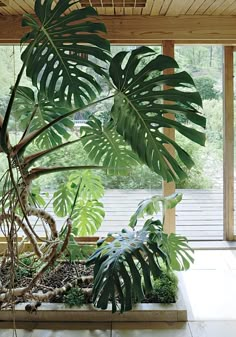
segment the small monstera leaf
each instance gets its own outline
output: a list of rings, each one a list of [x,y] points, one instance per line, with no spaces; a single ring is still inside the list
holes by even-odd
[[[156,214],[162,210],[164,214],[166,209],[170,209],[175,207],[182,199],[182,194],[180,193],[175,193],[171,195],[166,197],[164,197],[159,195],[155,195],[150,198],[141,201],[138,205],[138,207],[134,214],[131,216],[129,224],[130,227],[133,228],[135,227],[139,218],[143,218],[147,215],[152,215]]]
[[[28,126],[28,132],[32,132],[39,129],[48,124],[52,121],[58,117],[67,113],[68,109],[58,104],[58,103],[47,100],[41,97],[39,92],[37,99],[34,92],[31,88],[20,86],[17,90],[16,96],[13,107],[13,113],[15,118],[18,123],[20,128],[24,131]],[[70,136],[69,130],[73,128],[74,124],[71,118],[67,117],[58,122],[42,133],[37,137],[35,141],[38,146],[43,149],[56,146],[62,143],[64,139],[68,139]]]
[[[170,260],[170,264],[173,270],[180,271],[186,270],[190,268],[190,264],[194,262],[193,253],[193,249],[188,245],[188,241],[186,237],[178,235],[174,233],[168,234],[170,235],[166,234],[163,233],[161,246],[163,251],[168,255]]]
[[[100,177],[98,177],[91,171],[86,170],[81,173],[73,173],[68,177],[68,181],[60,186],[58,190],[54,192],[53,201],[54,212],[57,216],[64,217],[68,216],[72,218],[73,232],[74,234],[79,236],[92,235],[99,229],[104,218],[105,214],[102,203],[97,200],[102,197],[104,193],[104,189],[101,182]]]
[[[117,133],[112,122],[108,123],[109,124],[103,126],[100,120],[95,117],[93,117],[88,121],[86,126],[81,127],[81,131],[82,143],[84,148],[88,154],[91,159],[97,164],[101,164],[107,168],[107,173],[116,175],[123,174],[127,174],[131,167],[138,164],[138,158],[128,147],[122,136]]]
[[[72,214],[73,229],[73,233],[78,236],[93,235],[99,228],[104,218],[105,214],[102,203],[97,201],[98,200],[88,200],[78,199],[75,207]]]
[[[163,134],[162,128],[173,128],[191,140],[201,145],[205,144],[205,137],[204,133],[180,123],[165,116],[167,112],[174,115],[181,114],[185,115],[186,119],[197,125],[205,128],[205,118],[201,116],[196,107],[202,105],[201,97],[198,92],[192,90],[195,88],[192,78],[185,72],[181,72],[167,75],[163,74],[163,70],[170,68],[177,68],[178,66],[174,59],[163,55],[158,55],[151,49],[147,47],[141,47],[131,52],[128,57],[128,52],[120,52],[112,59],[109,72],[116,90],[113,108],[111,112],[115,123],[117,132],[122,135],[142,161],[167,181],[176,181],[186,177],[184,170],[178,163],[176,159],[172,157],[166,147],[166,145],[171,145],[175,149],[180,160],[185,167],[191,168],[193,164],[191,157],[174,141],[167,136]],[[168,89],[162,87],[164,85],[168,86]],[[166,103],[167,100],[174,104]]]
[[[190,265],[194,261],[193,254],[193,249],[188,245],[188,241],[186,237],[175,234],[176,233],[167,234],[163,232],[163,227],[162,223],[158,220],[149,219],[144,223],[143,229],[149,233],[149,238],[148,242],[151,246],[157,244],[160,248],[163,253],[168,257],[168,264],[171,269],[178,271],[180,271],[189,269]]]
[[[65,183],[60,185],[57,191],[54,192],[53,199],[53,207],[54,211],[57,216],[62,217],[69,216],[73,203],[75,196],[75,192],[72,188],[71,190],[70,184]]]
[[[22,59],[25,64],[27,76],[31,78],[33,85],[39,87],[41,92],[49,99],[57,96],[61,104],[67,104],[71,105],[72,101],[77,106],[82,106],[96,97],[96,94],[102,90],[96,75],[106,76],[102,67],[98,65],[93,60],[84,58],[83,55],[93,56],[102,62],[110,59],[108,52],[110,48],[109,42],[97,34],[107,32],[103,23],[94,20],[90,21],[89,17],[98,15],[92,7],[88,7],[81,9],[70,10],[70,7],[78,1],[67,0],[59,1],[55,4],[54,0],[35,0],[35,10],[36,18],[28,14],[24,15],[22,25],[30,27],[31,31],[24,36],[22,40],[23,43],[29,43],[22,55]],[[67,11],[71,12],[65,15]]]
[[[46,202],[42,195],[40,186],[37,184],[32,184],[30,192],[30,196],[29,201],[31,204],[35,206],[36,205],[42,206],[42,207],[46,205]],[[48,197],[48,193],[45,194],[45,196]]]
[[[101,178],[92,172],[92,170],[85,170],[83,171],[74,173],[69,176],[69,182],[71,182],[73,188],[79,185],[79,197],[83,199],[100,199],[104,194],[104,188],[101,181]]]

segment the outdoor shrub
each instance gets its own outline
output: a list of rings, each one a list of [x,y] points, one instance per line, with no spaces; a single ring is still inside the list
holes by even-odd
[[[216,89],[215,87],[216,83],[216,80],[210,77],[206,76],[202,76],[195,79],[195,83],[198,90],[201,95],[202,99],[206,100],[210,100],[219,98],[219,93]]]

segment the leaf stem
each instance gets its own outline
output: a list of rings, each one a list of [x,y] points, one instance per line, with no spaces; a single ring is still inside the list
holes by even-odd
[[[45,125],[41,128],[29,134],[23,139],[15,146],[13,151],[14,155],[18,154],[20,156],[22,152],[31,142],[41,134],[51,127],[55,124],[68,117],[74,114],[82,111],[85,109],[87,109],[92,106],[97,104],[114,97],[116,95],[114,94],[96,101],[89,104],[78,109],[78,108],[71,111],[65,114],[60,116],[49,123]]]

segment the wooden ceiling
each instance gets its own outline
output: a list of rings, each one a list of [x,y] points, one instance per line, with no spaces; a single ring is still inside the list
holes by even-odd
[[[74,5],[77,7],[82,7],[90,5],[96,8],[99,14],[104,15],[130,15],[173,16],[185,15],[216,16],[232,16],[236,15],[236,0],[81,0],[81,4]],[[19,15],[25,13],[33,13],[34,0],[0,0],[0,15]],[[64,1],[62,0],[54,0],[57,1]]]

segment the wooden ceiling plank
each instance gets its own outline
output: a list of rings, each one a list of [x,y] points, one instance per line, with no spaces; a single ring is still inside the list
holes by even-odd
[[[124,10],[125,15],[133,15],[133,8],[131,7],[125,7]]]
[[[4,5],[9,6],[9,2],[12,0],[1,0],[1,3],[6,4]]]
[[[167,12],[170,5],[172,1],[173,0],[164,0],[164,2],[160,10],[160,15],[166,15],[166,11]]]
[[[215,0],[215,2],[209,7],[208,8],[203,14],[206,15],[212,15],[213,12],[223,4],[224,4],[225,0]]]
[[[15,0],[11,0],[9,3],[9,6],[8,7],[13,9],[15,11],[15,15],[19,14],[23,14],[27,12],[21,7],[17,4]]]
[[[133,9],[133,15],[141,15],[142,13],[142,8],[140,7],[136,7],[134,8]]]
[[[103,7],[97,7],[97,11],[99,15],[105,15],[105,8]]]
[[[114,15],[115,14],[114,9],[114,7],[105,7],[105,15]]]
[[[145,7],[142,9],[142,15],[150,15],[154,1],[155,0],[147,0],[146,3]]]
[[[205,1],[198,9],[195,14],[198,15],[203,15],[215,1],[216,0],[205,0]]]
[[[164,0],[154,0],[153,7],[152,7],[150,15],[159,15],[164,2]]]
[[[34,1],[32,0],[24,0],[25,4],[26,2],[27,4],[31,9],[33,12],[34,8]]]
[[[9,13],[3,8],[5,7],[0,7],[0,14],[6,16],[4,15],[9,15]]]
[[[6,15],[18,15],[18,13],[16,13],[16,12],[12,7],[8,6],[4,7],[2,7],[6,13]]]
[[[9,1],[11,0],[1,0],[1,3],[5,4],[7,7],[9,5]]]
[[[206,0],[195,0],[192,5],[188,10],[186,14],[190,15],[194,15],[199,8],[204,2]]]
[[[23,9],[26,13],[32,13],[32,9],[25,1],[19,0],[15,0],[15,1],[18,5],[19,7]]]
[[[222,15],[233,15],[233,12],[234,14],[236,8],[236,4],[235,1],[220,14]]]
[[[166,16],[171,16],[184,15],[186,12],[190,7],[194,1],[195,0],[181,0],[181,4],[179,0],[173,0],[169,7],[168,11],[166,12]]]
[[[78,3],[76,3],[70,7],[71,11],[75,9],[79,9],[83,7],[81,5],[78,1]]]
[[[181,8],[181,15],[185,15],[186,13],[195,1],[196,0],[188,0],[187,2],[183,3],[182,7]]]
[[[213,15],[221,15],[224,11],[225,10],[236,1],[234,0],[224,0],[224,2],[217,8],[215,10],[212,14]]]
[[[122,15],[124,15],[124,8],[122,7],[115,7],[115,14],[119,16]]]

